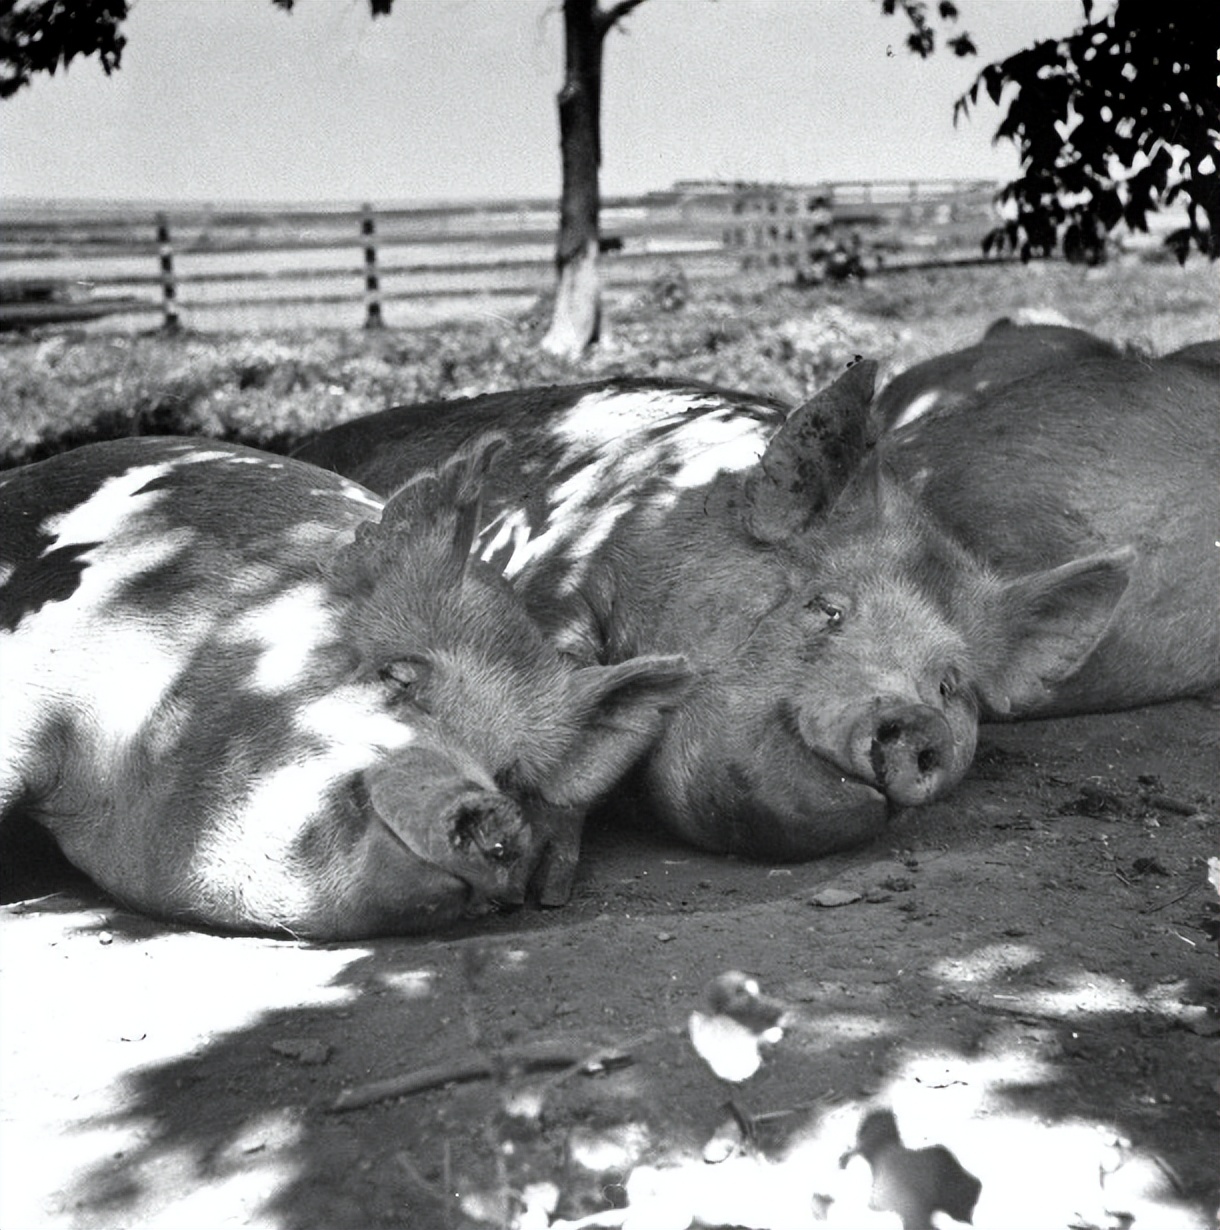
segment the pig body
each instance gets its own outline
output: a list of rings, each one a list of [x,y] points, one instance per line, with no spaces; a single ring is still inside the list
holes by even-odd
[[[877,414],[882,424],[891,429],[914,420],[933,409],[950,409],[975,400],[1013,381],[1048,368],[1094,358],[1117,357],[1117,350],[1109,343],[1081,329],[1061,325],[1039,324],[1021,325],[1003,317],[992,324],[979,342],[962,349],[933,357],[902,372],[883,388],[877,398]]]
[[[474,433],[502,430],[510,442],[489,486],[479,550],[513,579],[534,616],[563,651],[584,662],[617,662],[639,653],[683,653],[695,676],[635,782],[647,811],[681,837],[706,848],[771,858],[804,859],[861,842],[883,831],[893,806],[914,805],[938,796],[958,781],[972,760],[980,706],[1033,692],[1078,666],[1099,638],[1126,582],[1128,555],[1121,549],[1013,578],[998,576],[940,527],[912,495],[875,463],[870,434],[873,364],[860,364],[791,416],[777,403],[703,386],[651,381],[606,381],[568,388],[533,389],[384,412],[334,429],[301,448],[298,455],[385,491]]]
[[[1173,362],[1188,362],[1210,367],[1220,367],[1220,340],[1205,340],[1186,345],[1164,356],[1166,360]]]
[[[1183,356],[1158,360],[1110,358],[1060,365],[999,388],[962,411],[931,412],[886,439],[885,458],[936,520],[972,553],[1005,576],[1051,567],[1089,553],[1132,548],[1131,581],[1101,642],[1081,668],[1020,705],[993,710],[994,716],[1075,714],[1125,708],[1181,697],[1212,694],[1220,685],[1220,480],[1220,368]]]
[[[0,484],[0,669],[6,690],[0,747],[0,816],[25,813],[49,829],[69,859],[114,895],[147,913],[231,930],[281,932],[322,939],[426,930],[523,899],[532,881],[545,899],[561,900],[570,884],[584,810],[622,774],[660,728],[660,715],[686,674],[676,658],[575,671],[559,660],[502,576],[469,556],[485,468],[499,441],[486,440],[422,473],[386,503],[356,484],[298,462],[216,442],[144,438],[89,446],[11,473]]]

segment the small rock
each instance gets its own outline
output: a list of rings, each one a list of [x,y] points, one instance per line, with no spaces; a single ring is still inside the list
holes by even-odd
[[[896,875],[891,875],[881,882],[881,887],[891,892],[905,892],[915,890],[916,884],[911,877]]]
[[[823,908],[833,908],[848,905],[861,901],[863,895],[859,892],[839,888],[829,887],[818,891],[810,899],[810,904]]]
[[[270,1044],[271,1050],[281,1056],[295,1060],[304,1065],[319,1065],[327,1062],[331,1053],[331,1046],[316,1039],[298,1038],[276,1040]]]

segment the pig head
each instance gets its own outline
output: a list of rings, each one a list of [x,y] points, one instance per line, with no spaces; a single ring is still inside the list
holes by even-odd
[[[661,600],[658,616],[617,647],[685,648],[696,680],[645,764],[648,797],[670,828],[702,847],[762,856],[800,858],[840,849],[880,832],[892,808],[918,805],[940,796],[960,780],[972,761],[980,712],[1019,709],[1080,666],[1098,642],[1126,585],[1131,553],[1121,548],[1009,577],[994,571],[945,529],[876,454],[870,409],[875,365],[861,362],[789,418],[754,465],[735,475],[721,475],[698,503],[671,513],[667,542],[674,558],[649,590]]]

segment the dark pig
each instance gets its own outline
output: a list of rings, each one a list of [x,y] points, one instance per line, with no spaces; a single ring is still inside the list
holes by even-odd
[[[1132,548],[1131,580],[1103,639],[1081,668],[997,709],[993,701],[986,706],[992,716],[1036,716],[1112,710],[1214,692],[1220,684],[1220,404],[1220,367],[1169,357],[1159,360],[1111,358],[1058,366],[1000,388],[962,412],[931,413],[887,437],[886,459],[927,509],[964,547],[1004,577],[1061,566],[1081,556]]]
[[[1077,667],[1098,640],[1126,582],[1127,553],[1113,550],[1017,578],[998,578],[936,524],[912,496],[877,467],[871,448],[870,406],[875,365],[865,362],[790,416],[775,402],[699,385],[616,379],[567,388],[531,389],[387,411],[335,428],[300,449],[298,455],[385,491],[472,435],[494,428],[511,441],[489,484],[480,550],[513,578],[535,617],[563,650],[581,661],[617,662],[639,653],[683,653],[696,676],[633,784],[646,809],[679,836],[706,848],[768,858],[803,859],[856,844],[883,831],[892,805],[917,805],[943,794],[962,777],[973,757],[980,704],[1003,703]]]
[[[523,899],[532,881],[545,901],[562,901],[570,884],[584,812],[653,740],[687,673],[675,656],[572,669],[546,641],[503,576],[471,556],[485,466],[502,441],[487,438],[413,479],[386,502],[348,480],[298,462],[223,443],[142,438],[88,446],[15,472],[0,482],[0,661],[5,692],[0,755],[0,816],[21,812],[47,826],[71,861],[118,898],[147,913],[231,930],[288,933],[323,940],[425,930]]]
[[[1079,328],[1046,324],[1021,325],[1003,317],[992,324],[978,343],[916,364],[891,380],[877,396],[877,415],[886,428],[901,426],[934,408],[945,409],[961,405],[1011,381],[1054,366],[1090,358],[1115,357],[1118,352],[1113,345]]]
[[[1211,367],[1220,367],[1220,339],[1195,342],[1184,346],[1163,356],[1166,360],[1180,362],[1189,362]]]

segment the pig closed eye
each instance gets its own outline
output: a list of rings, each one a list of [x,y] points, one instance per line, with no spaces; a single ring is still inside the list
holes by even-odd
[[[816,615],[820,615],[824,620],[826,628],[834,630],[841,627],[843,623],[845,614],[843,607],[819,596],[806,603],[805,609]]]
[[[387,664],[378,672],[380,680],[391,687],[396,699],[404,700],[425,712],[429,711],[426,692],[431,675],[431,667],[425,660],[416,658],[403,658]]]

